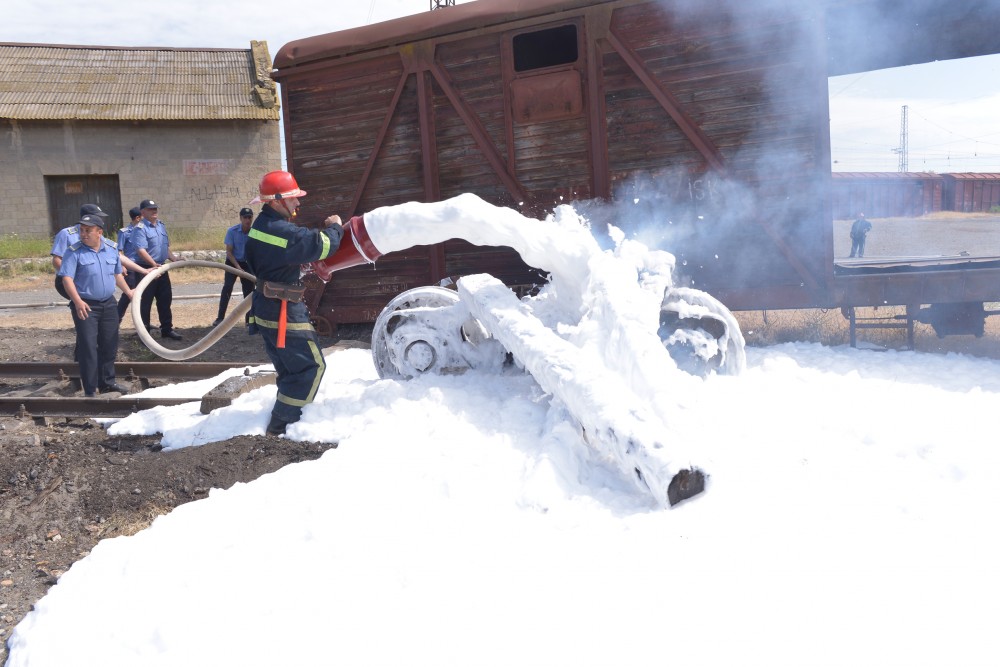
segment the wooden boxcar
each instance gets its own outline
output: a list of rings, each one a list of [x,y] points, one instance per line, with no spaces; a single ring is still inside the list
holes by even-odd
[[[608,221],[677,255],[680,281],[713,293],[733,309],[782,308],[842,305],[855,298],[868,303],[877,286],[836,286],[833,263],[827,76],[940,58],[991,52],[999,38],[965,16],[969,0],[901,6],[889,0],[828,0],[817,3],[766,2],[734,3],[723,0],[481,0],[401,19],[288,43],[276,53],[274,76],[281,84],[288,166],[308,193],[303,218],[320,219],[332,211],[347,216],[406,201],[437,201],[465,192],[539,216],[561,202],[578,201],[599,230]],[[478,248],[458,240],[384,256],[375,264],[337,272],[327,289],[312,289],[311,306],[321,329],[342,323],[372,321],[389,298],[405,289],[472,272],[490,272],[512,285],[536,282],[539,275],[505,248]],[[922,30],[936,39],[906,41],[906,49],[882,49],[880,59],[860,57],[860,48],[881,21],[891,21],[897,30]],[[846,19],[860,11],[870,14],[861,31]]]
[[[1000,207],[1000,174],[992,173],[950,173],[942,175],[944,184],[944,197],[946,209],[961,212],[990,212],[992,208]]]
[[[915,172],[834,172],[833,177],[833,219],[844,219],[855,218],[859,212],[864,212],[868,218],[885,217],[915,217],[942,210],[944,177],[938,174]]]

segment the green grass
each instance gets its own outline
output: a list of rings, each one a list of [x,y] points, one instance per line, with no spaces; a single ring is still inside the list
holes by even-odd
[[[46,274],[51,275],[55,272],[50,260],[50,252],[53,241],[49,238],[23,237],[16,234],[0,234],[0,281],[5,285]],[[216,229],[208,230],[180,229],[171,231],[171,247],[172,251],[223,249],[223,235]],[[185,269],[192,278],[199,276]],[[7,260],[33,260],[31,261],[5,261]],[[216,279],[213,274],[210,279]]]
[[[176,251],[199,250],[224,250],[224,244],[225,228],[202,229],[172,228],[169,233],[171,250]]]
[[[20,237],[16,233],[0,235],[0,259],[34,258],[43,258],[48,256],[52,244],[51,239],[43,238],[30,238]]]
[[[4,261],[0,258],[0,288],[6,287],[5,281],[27,278],[37,277],[45,274],[54,275],[55,270],[51,263],[40,259],[34,262]]]
[[[23,237],[15,233],[0,235],[0,260],[7,259],[32,258],[48,258],[52,244],[51,238]],[[205,230],[195,229],[175,229],[170,232],[171,249],[175,251],[223,249],[224,229],[221,233],[218,229]],[[109,238],[114,240],[115,234],[108,234]]]

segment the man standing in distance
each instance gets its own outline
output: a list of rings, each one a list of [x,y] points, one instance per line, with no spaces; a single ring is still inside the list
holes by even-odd
[[[859,213],[857,218],[852,225],[850,235],[852,242],[850,257],[854,257],[863,258],[864,256],[867,234],[872,230],[872,223],[866,219],[864,213]]]
[[[176,261],[177,257],[169,250],[169,238],[164,223],[158,219],[158,205],[155,201],[147,199],[141,202],[142,228],[134,230],[130,236],[130,242],[134,241],[139,264],[144,268],[152,270],[168,261]],[[143,326],[149,330],[152,303],[155,298],[162,337],[181,341],[182,336],[173,329],[171,305],[172,301],[172,288],[168,272],[165,272],[145,287],[140,304],[140,312]]]
[[[249,321],[250,334],[261,333],[267,354],[276,369],[277,396],[266,431],[270,435],[283,435],[288,424],[299,421],[304,406],[313,401],[326,367],[317,335],[310,322],[308,309],[302,301],[304,288],[300,281],[300,265],[327,258],[336,251],[344,234],[340,217],[333,215],[324,220],[325,228],[321,230],[303,228],[292,223],[300,206],[299,199],[307,194],[287,171],[273,171],[264,175],[260,183],[259,196],[252,203],[263,202],[262,210],[252,224],[246,250],[246,261],[250,271],[257,279]]]
[[[253,219],[253,210],[244,206],[239,212],[241,222],[228,228],[224,240],[227,258],[226,265],[249,272],[248,266],[245,260],[246,246],[250,229]],[[221,323],[225,316],[235,283],[237,275],[226,271],[224,277],[224,284],[221,292],[217,318],[213,323],[213,328]],[[254,289],[254,284],[252,280],[240,276],[242,294],[245,299]]]

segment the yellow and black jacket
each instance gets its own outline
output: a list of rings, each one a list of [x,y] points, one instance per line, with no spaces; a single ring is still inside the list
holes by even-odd
[[[337,225],[321,230],[300,227],[283,218],[269,206],[265,205],[251,226],[246,247],[246,261],[250,271],[257,278],[257,288],[253,295],[253,304],[249,321],[251,334],[257,326],[277,330],[281,301],[265,297],[259,289],[265,281],[274,283],[297,284],[300,279],[300,266],[330,256],[338,249],[343,233],[342,227]],[[308,309],[304,303],[287,303],[288,336],[294,336],[299,332],[311,330]]]

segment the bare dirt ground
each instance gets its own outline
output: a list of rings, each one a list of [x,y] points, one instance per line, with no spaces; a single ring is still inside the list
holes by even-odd
[[[8,657],[6,642],[16,624],[74,562],[87,554],[101,539],[134,533],[180,504],[206,497],[210,488],[227,488],[238,482],[247,482],[292,463],[315,459],[333,446],[326,443],[306,443],[262,436],[245,437],[167,452],[161,451],[159,436],[110,437],[100,425],[90,420],[50,420],[49,424],[0,416],[0,666]],[[71,359],[75,338],[67,308],[0,310],[0,361],[54,361]],[[240,361],[268,363],[259,337],[250,337],[240,327],[228,333],[223,341],[199,357],[198,361]],[[168,342],[170,348],[190,344],[204,335],[215,316],[216,301],[174,302],[175,323],[186,339],[180,343]],[[121,331],[119,361],[156,359],[137,338],[128,316]],[[338,332],[344,339],[370,340],[370,329],[363,327]],[[19,381],[0,380],[0,392],[9,391]],[[336,344],[341,338],[322,338],[324,348]],[[75,389],[67,383],[58,393],[72,395]],[[0,291],[9,293],[11,284],[3,284]],[[28,282],[19,287],[38,287]]]
[[[973,256],[1000,256],[1000,213],[966,213],[942,211],[932,213],[916,218],[879,218],[871,220],[873,227],[867,238],[865,257],[870,258],[890,256],[915,256],[956,255],[966,252]],[[834,221],[833,237],[835,258],[848,258],[851,247],[849,231],[854,219]]]

